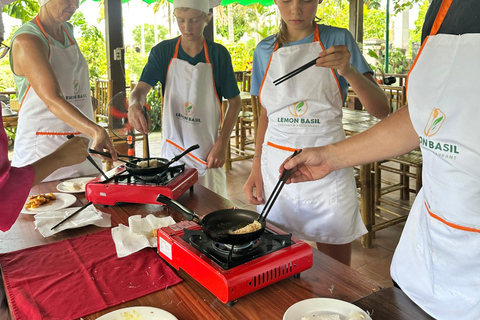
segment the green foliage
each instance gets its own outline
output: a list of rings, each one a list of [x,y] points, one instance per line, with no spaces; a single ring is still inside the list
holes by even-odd
[[[35,0],[18,0],[4,7],[3,11],[5,11],[10,16],[14,18],[19,19],[24,23],[31,20],[35,17],[39,10],[39,3]]]
[[[90,79],[101,78],[107,74],[106,49],[105,41],[102,33],[97,27],[88,25],[82,13],[78,11],[73,15],[70,21],[76,29],[80,29],[81,36],[76,40],[82,53],[86,59],[89,69]]]
[[[232,59],[232,63],[234,71],[246,71],[251,69],[251,63],[253,59],[253,54],[256,44],[254,39],[249,39],[246,43],[240,42],[228,43],[224,43],[220,40],[216,41],[221,44],[222,44],[226,47],[230,54]]]
[[[161,131],[162,126],[161,117],[162,99],[162,95],[161,86],[157,85],[147,94],[146,101],[148,106],[150,106],[151,129],[151,131]]]
[[[154,25],[148,24],[144,24],[144,32],[145,48],[145,52],[149,52],[152,47],[156,45],[155,38]],[[132,31],[134,40],[136,46],[141,47],[141,42],[142,44],[141,37],[142,39],[141,32],[141,25],[137,25]],[[161,25],[157,25],[158,36],[159,40],[165,40],[168,33],[168,29]]]
[[[146,65],[148,58],[147,56],[135,51],[133,48],[127,48],[125,55],[126,82],[129,83],[132,81],[136,82],[139,79],[145,65]]]

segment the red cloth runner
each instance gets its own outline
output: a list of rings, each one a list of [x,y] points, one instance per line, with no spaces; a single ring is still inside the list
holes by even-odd
[[[182,281],[151,248],[145,249],[124,258],[117,258],[115,246],[109,229],[97,233],[4,254],[0,254],[0,263],[7,292],[14,318],[18,320],[55,319],[75,319],[165,288],[176,284]]]

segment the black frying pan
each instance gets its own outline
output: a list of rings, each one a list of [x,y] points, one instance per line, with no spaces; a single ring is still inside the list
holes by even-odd
[[[250,242],[259,238],[263,233],[265,229],[265,221],[261,221],[262,227],[260,229],[250,233],[240,234],[230,234],[230,230],[236,230],[249,224],[258,219],[259,215],[257,212],[243,209],[224,209],[215,211],[208,214],[201,218],[194,212],[186,208],[178,202],[160,194],[157,198],[157,201],[175,209],[185,217],[188,221],[194,221],[200,225],[205,235],[214,241],[226,244],[236,245]]]
[[[199,144],[197,144],[190,147],[184,151],[180,154],[169,160],[162,158],[137,159],[131,160],[130,163],[126,163],[125,167],[128,172],[134,175],[141,176],[149,176],[161,173],[167,169],[171,164],[177,161],[184,156],[190,152],[199,148]],[[137,165],[140,161],[153,160],[155,159],[161,164],[156,167],[139,168]]]

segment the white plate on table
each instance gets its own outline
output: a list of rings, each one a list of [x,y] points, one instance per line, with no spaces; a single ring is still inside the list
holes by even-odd
[[[59,191],[67,193],[80,193],[85,192],[85,185],[90,181],[94,179],[94,177],[82,177],[80,178],[75,178],[64,181],[59,183],[56,188]],[[77,188],[72,187],[75,185]]]
[[[313,319],[319,319],[321,315],[333,315],[338,314],[341,320],[345,320],[348,315],[351,311],[360,311],[365,315],[367,320],[372,320],[366,312],[360,308],[350,303],[341,300],[328,298],[313,298],[300,301],[291,306],[285,313],[282,320],[300,320],[304,317],[309,317]]]
[[[113,311],[98,318],[95,320],[179,320],[170,313],[164,310],[152,307],[137,306],[139,307],[133,307],[125,308]]]
[[[46,204],[42,205],[37,208],[28,208],[28,209],[24,207],[21,212],[25,214],[36,214],[40,212],[60,210],[61,209],[66,208],[72,205],[77,201],[76,197],[70,194],[62,193],[53,193],[57,199]]]

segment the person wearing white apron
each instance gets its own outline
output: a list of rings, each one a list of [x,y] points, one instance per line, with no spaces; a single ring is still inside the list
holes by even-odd
[[[462,0],[433,1],[430,8],[441,3],[430,33],[424,42],[409,73],[407,93],[408,105],[365,132],[332,146],[306,149],[294,159],[287,159],[281,168],[294,170],[289,182],[300,182],[320,179],[333,170],[353,165],[381,160],[408,152],[420,145],[423,157],[422,188],[417,195],[409,215],[392,261],[391,274],[394,281],[413,301],[435,319],[456,319],[469,320],[480,319],[480,133],[476,127],[480,114],[480,108],[476,93],[478,89],[477,76],[480,72],[480,27],[478,20],[480,9],[478,2],[470,6]],[[445,21],[449,27],[443,31],[453,34],[439,34]]]
[[[75,41],[67,25],[59,24],[57,40],[45,30],[52,25],[52,12],[56,12],[56,8],[48,5],[57,6],[60,0],[51,0],[49,4],[43,3],[39,14],[35,19],[35,23],[29,22],[23,27],[30,31],[17,33],[13,40],[11,61],[12,69],[15,73],[15,80],[22,85],[29,84],[22,96],[12,162],[13,166],[20,167],[30,164],[49,154],[66,141],[69,134],[79,135],[83,132],[96,140],[96,147],[101,150],[105,147],[116,156],[111,142],[106,131],[93,122],[93,111],[90,92],[88,66]],[[98,173],[97,169],[86,159],[84,162],[76,165],[62,168],[49,175],[44,181],[83,176]],[[25,61],[23,57],[22,51],[26,53],[25,41],[31,41],[32,37],[38,43],[44,41],[48,42],[48,65],[45,60],[37,58],[45,52],[44,48],[40,45],[34,57],[28,57],[32,60],[38,59],[38,63]],[[59,111],[54,113],[52,106],[58,103],[62,104]],[[62,38],[65,44],[64,48],[52,43],[54,41],[62,42]],[[67,6],[71,9],[78,7],[78,3]],[[39,40],[38,32],[38,28],[44,38]],[[33,65],[37,70],[27,72]],[[97,161],[101,167],[101,162]]]
[[[222,113],[220,97],[217,90],[212,61],[210,55],[210,45],[221,54],[230,61],[228,54],[224,48],[212,42],[207,43],[203,35],[204,22],[210,19],[208,0],[174,0],[174,6],[176,15],[182,35],[176,40],[167,40],[161,43],[154,48],[140,80],[130,97],[129,122],[140,132],[148,131],[147,123],[141,112],[141,107],[145,102],[146,95],[153,85],[159,81],[164,85],[162,114],[162,145],[161,154],[163,158],[171,159],[193,145],[198,144],[200,148],[191,152],[186,156],[180,159],[177,163],[184,163],[187,167],[197,169],[199,176],[199,183],[222,196],[227,197],[226,178],[225,171],[223,167],[228,140],[240,107],[239,91],[233,76],[233,70],[230,63],[222,72],[231,71],[232,76],[227,80],[235,87],[229,100],[230,106],[222,126]],[[154,64],[159,65],[156,61],[169,56],[168,50],[174,44],[174,52],[162,67],[150,77]],[[205,61],[194,64],[179,58],[179,50],[185,51],[189,59],[204,55]],[[159,74],[166,70],[164,80]]]
[[[249,202],[260,205],[256,208],[260,213],[265,205],[257,203],[259,199],[252,199],[252,188],[256,188],[258,197],[260,187],[263,183],[264,198],[268,199],[279,178],[278,169],[283,160],[295,150],[334,143],[345,139],[342,121],[343,96],[337,75],[331,68],[310,68],[275,87],[273,81],[320,55],[325,53],[324,45],[320,40],[319,32],[344,32],[330,27],[317,25],[313,20],[318,4],[314,2],[305,4],[301,1],[293,1],[291,7],[281,2],[276,3],[279,7],[284,21],[290,20],[286,14],[296,10],[313,14],[309,19],[298,14],[295,19],[305,18],[306,23],[305,30],[299,40],[313,33],[313,41],[279,47],[277,42],[269,61],[260,87],[259,98],[266,114],[262,114],[259,126],[264,127],[268,124],[264,136],[259,132],[260,140],[257,139],[257,155],[261,155],[261,182],[259,176],[258,168],[255,163],[251,174],[244,188]],[[321,181],[285,186],[268,215],[268,221],[299,238],[316,242],[319,249],[345,263],[350,264],[350,242],[367,232],[360,215],[352,167],[333,172]],[[388,104],[385,96],[378,87],[369,73],[370,79],[355,69],[353,81],[364,83],[373,88],[372,93],[380,96],[379,109],[383,109],[383,116],[388,115]],[[350,55],[345,55],[343,64],[350,67]],[[294,25],[288,25],[288,32],[293,35]],[[253,68],[255,73],[256,59]]]

